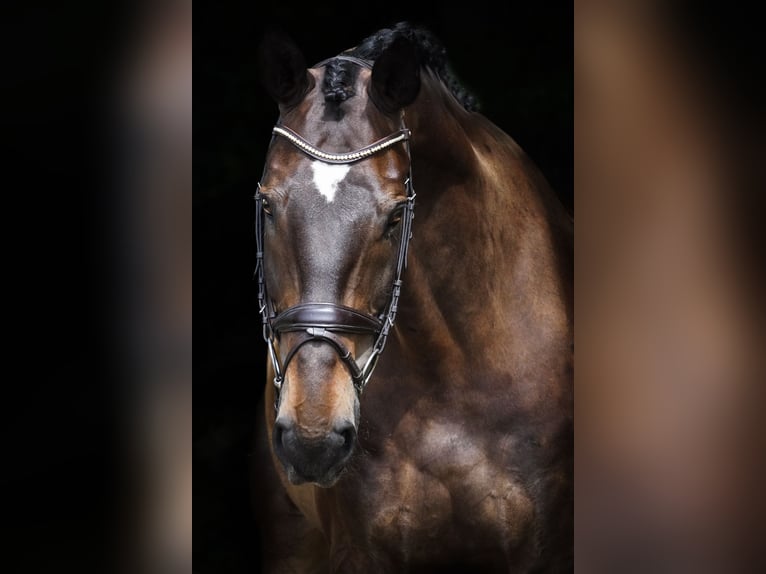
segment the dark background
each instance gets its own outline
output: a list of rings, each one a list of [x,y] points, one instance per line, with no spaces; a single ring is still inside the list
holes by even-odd
[[[353,46],[371,33],[403,20],[426,26],[443,41],[456,76],[478,96],[484,114],[514,138],[536,162],[569,210],[573,203],[573,20],[571,3],[501,3],[492,9],[472,1],[451,10],[440,4],[399,9],[390,4],[255,2],[232,9],[196,7],[194,33],[195,59],[193,256],[194,260],[194,572],[222,574],[258,571],[257,527],[253,520],[248,483],[248,468],[256,409],[264,386],[265,348],[262,343],[253,274],[255,257],[253,230],[254,207],[252,199],[277,111],[257,82],[256,50],[263,31],[277,26],[293,36],[311,64]]]

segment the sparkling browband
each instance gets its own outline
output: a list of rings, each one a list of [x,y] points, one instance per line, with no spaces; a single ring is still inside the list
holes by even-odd
[[[355,162],[369,157],[391,146],[410,138],[410,130],[404,128],[367,146],[352,152],[338,154],[325,152],[315,147],[292,130],[283,126],[275,126],[272,133],[284,137],[301,150],[310,156],[314,158],[327,163],[346,164]]]

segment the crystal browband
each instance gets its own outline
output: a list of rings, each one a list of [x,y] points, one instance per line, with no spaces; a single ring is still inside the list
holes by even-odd
[[[336,164],[346,164],[355,162],[369,157],[385,149],[398,143],[409,139],[410,135],[410,130],[403,128],[367,146],[351,152],[345,153],[331,153],[325,152],[315,147],[295,132],[283,126],[275,126],[272,133],[284,137],[306,154],[322,162]]]

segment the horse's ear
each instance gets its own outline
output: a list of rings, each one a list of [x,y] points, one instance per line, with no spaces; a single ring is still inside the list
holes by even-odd
[[[412,42],[400,36],[377,58],[373,67],[369,94],[374,103],[383,111],[387,113],[393,113],[412,103],[418,95],[420,88],[420,64],[416,48]]]
[[[263,38],[258,49],[258,62],[261,81],[270,96],[282,106],[290,106],[298,103],[311,87],[310,75],[307,70],[303,54],[291,38],[280,32],[269,32]]]

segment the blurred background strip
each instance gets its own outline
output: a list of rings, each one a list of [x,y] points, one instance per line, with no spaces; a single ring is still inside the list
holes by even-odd
[[[756,540],[766,539],[756,517],[763,515],[763,452],[764,326],[763,320],[764,268],[763,90],[752,76],[763,77],[755,50],[761,33],[738,8],[677,3],[577,1],[575,19],[576,302],[578,363],[576,373],[576,565],[581,572],[756,572]]]

